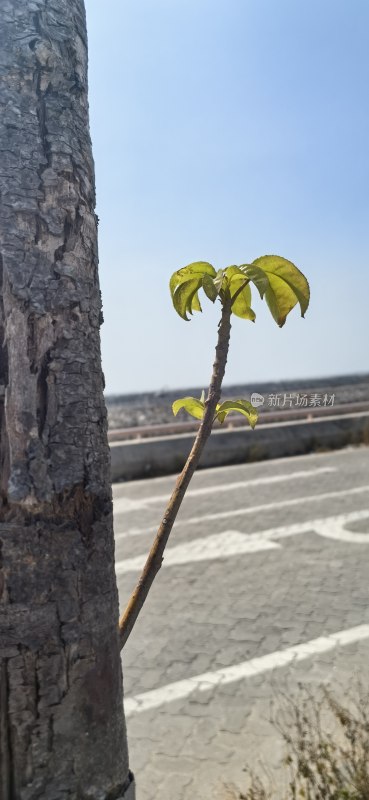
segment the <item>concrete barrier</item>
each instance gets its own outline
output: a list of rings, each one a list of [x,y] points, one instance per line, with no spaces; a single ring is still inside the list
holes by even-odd
[[[280,457],[341,448],[350,444],[369,443],[369,414],[367,411],[351,414],[337,415],[326,418],[316,418],[306,421],[293,421],[262,424],[253,431],[246,426],[241,429],[213,431],[201,457],[199,468],[211,467],[242,463]],[[181,434],[110,443],[111,457],[112,481],[119,481],[177,473],[182,469],[194,440],[194,434]]]

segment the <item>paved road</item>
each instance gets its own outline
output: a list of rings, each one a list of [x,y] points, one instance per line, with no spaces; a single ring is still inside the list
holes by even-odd
[[[163,566],[124,652],[123,660],[131,762],[137,781],[137,800],[226,800],[222,783],[232,782],[245,787],[244,764],[264,764],[275,774],[283,751],[281,743],[269,720],[271,698],[278,704],[281,690],[293,692],[301,681],[317,688],[323,681],[343,693],[353,683],[353,675],[367,669],[369,654],[369,448],[362,448],[203,471],[196,474],[178,518]],[[117,573],[122,607],[135,582],[174,479],[166,477],[114,486]]]

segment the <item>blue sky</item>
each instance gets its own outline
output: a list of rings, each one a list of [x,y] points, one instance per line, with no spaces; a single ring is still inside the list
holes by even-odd
[[[368,92],[369,78],[369,2],[365,0],[129,0],[86,0],[89,36],[91,128],[96,168],[100,245],[100,272],[105,322],[101,331],[107,394],[208,384],[220,307],[203,302],[203,311],[186,324],[175,314],[170,301],[167,281],[174,270],[194,260],[209,260],[216,268],[246,262],[266,253],[280,254],[295,262],[309,278],[313,300],[304,321],[295,308],[282,331],[275,325],[265,304],[255,297],[256,324],[235,319],[225,383],[261,381],[369,371],[368,355],[369,241],[369,130]]]

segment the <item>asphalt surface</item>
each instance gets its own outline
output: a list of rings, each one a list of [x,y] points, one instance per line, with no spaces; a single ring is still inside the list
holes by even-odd
[[[322,683],[345,695],[358,676],[366,675],[369,655],[369,448],[363,448],[201,471],[194,476],[169,542],[165,561],[123,654],[123,663],[130,759],[137,780],[137,800],[226,800],[225,783],[246,787],[244,765],[268,772],[281,785],[280,761],[284,751],[279,735],[270,721],[270,701],[277,707],[283,694],[293,695],[301,682],[317,690]],[[117,578],[122,608],[139,575],[139,568],[149,548],[168,495],[175,482],[174,476],[114,485]]]

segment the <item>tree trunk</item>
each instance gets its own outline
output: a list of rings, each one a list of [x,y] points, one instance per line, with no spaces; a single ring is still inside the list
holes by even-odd
[[[95,213],[94,173],[88,124],[86,24],[83,0],[1,0],[0,11],[0,349],[0,470],[0,800],[114,800],[133,796],[128,765],[117,626],[118,602],[115,578],[109,455],[100,354],[99,326],[102,320],[97,267],[97,223]]]

